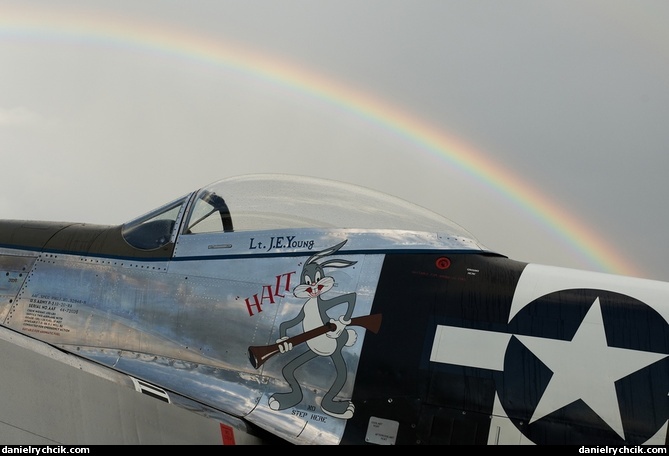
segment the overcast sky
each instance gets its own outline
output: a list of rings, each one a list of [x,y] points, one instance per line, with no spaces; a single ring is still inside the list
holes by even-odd
[[[447,216],[470,231],[483,244],[516,260],[669,280],[667,252],[669,180],[669,5],[667,1],[460,1],[442,0],[230,1],[226,0],[0,1],[0,147],[3,175],[0,185],[0,218],[120,224],[186,193],[223,178],[248,173],[290,173],[336,179],[387,192]]]

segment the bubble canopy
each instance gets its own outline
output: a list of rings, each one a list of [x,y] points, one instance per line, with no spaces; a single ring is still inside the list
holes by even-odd
[[[468,231],[446,218],[422,207],[393,196],[363,187],[331,180],[302,176],[275,174],[252,174],[220,180],[123,225],[123,235],[129,243],[139,248],[157,248],[157,244],[163,245],[182,214],[184,219],[180,232],[187,234],[239,231],[253,231],[300,228],[325,228],[422,231],[442,233],[476,240]],[[162,231],[163,235],[155,243],[151,240],[147,241],[144,233],[150,231],[150,226]]]
[[[193,225],[199,212],[198,206],[207,205],[213,194],[221,197],[227,205],[235,231],[250,231],[283,228],[333,228],[405,230],[445,232],[474,239],[471,234],[446,218],[419,206],[389,195],[362,187],[335,181],[301,176],[264,174],[258,174],[225,179],[200,189],[188,225]]]

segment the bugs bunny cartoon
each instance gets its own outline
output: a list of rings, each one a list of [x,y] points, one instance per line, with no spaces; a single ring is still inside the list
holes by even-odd
[[[332,259],[320,262],[321,258],[334,254],[348,241],[345,240],[336,246],[317,252],[306,261],[302,270],[300,284],[293,289],[294,296],[307,299],[297,316],[280,324],[278,344],[281,354],[293,349],[291,342],[285,342],[288,338],[286,334],[287,330],[301,323],[305,332],[329,323],[336,325],[334,330],[315,337],[306,342],[309,350],[299,355],[284,366],[282,373],[291,390],[285,393],[276,393],[269,398],[269,407],[274,410],[283,410],[299,403],[304,396],[295,375],[296,368],[319,356],[329,356],[335,366],[336,376],[333,384],[321,401],[321,408],[326,414],[347,420],[353,416],[354,406],[350,401],[335,401],[334,399],[344,386],[347,378],[347,369],[341,350],[346,346],[352,346],[358,338],[355,331],[346,327],[350,323],[356,300],[356,293],[353,292],[324,300],[323,295],[333,287],[335,282],[333,277],[325,275],[325,268],[343,268],[355,265],[355,261]],[[347,304],[345,312],[336,319],[330,317],[327,312],[334,307],[343,303]]]

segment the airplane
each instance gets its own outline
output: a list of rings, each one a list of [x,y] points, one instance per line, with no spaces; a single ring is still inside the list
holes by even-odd
[[[337,181],[283,174],[250,174],[216,181],[125,223],[113,226],[79,223],[12,220],[0,221],[0,385],[0,442],[19,444],[148,444],[501,445],[667,445],[669,411],[669,282],[515,261],[482,245],[466,230],[442,216],[391,195]]]

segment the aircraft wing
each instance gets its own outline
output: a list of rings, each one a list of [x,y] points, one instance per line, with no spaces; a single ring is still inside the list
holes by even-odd
[[[6,391],[0,397],[0,443],[7,445],[117,445],[121,444],[194,445],[256,444],[262,441],[248,432],[248,426],[240,421],[158,387],[60,350],[28,336],[0,327],[0,383]]]

